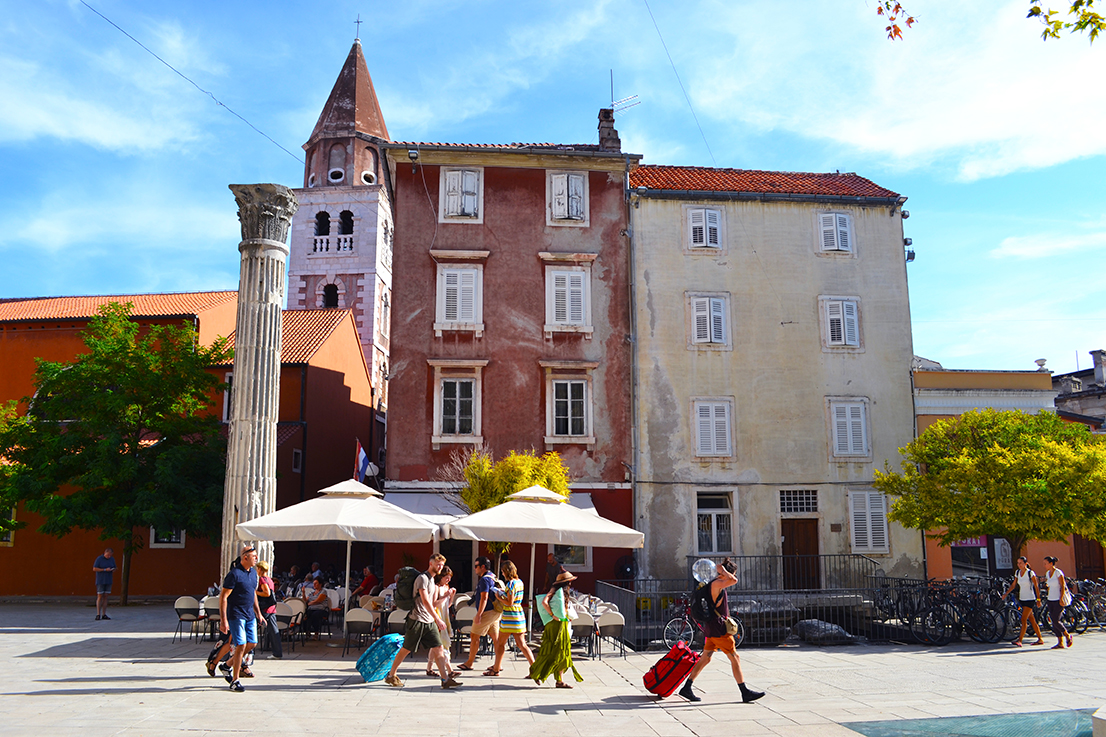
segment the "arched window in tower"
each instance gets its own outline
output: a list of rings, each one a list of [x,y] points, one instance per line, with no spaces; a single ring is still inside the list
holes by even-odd
[[[389,333],[390,319],[390,300],[388,294],[386,293],[382,296],[381,308],[380,331],[383,336],[387,336]]]
[[[320,211],[315,218],[315,236],[325,236],[330,235],[330,217],[329,213],[325,211]]]
[[[365,168],[361,174],[361,180],[364,185],[372,185],[376,183],[377,160],[377,152],[371,147],[366,147],[364,160],[365,162]]]
[[[352,211],[345,210],[340,213],[340,235],[352,235],[353,233],[354,223]]]
[[[337,285],[333,284],[328,284],[324,286],[323,295],[323,308],[337,308],[339,305],[339,291]]]
[[[336,144],[330,149],[328,163],[328,181],[332,184],[338,184],[344,181],[345,175],[346,151],[344,145]]]

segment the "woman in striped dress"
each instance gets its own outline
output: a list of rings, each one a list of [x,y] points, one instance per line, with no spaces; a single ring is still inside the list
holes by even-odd
[[[501,575],[505,582],[505,596],[498,598],[503,605],[503,610],[499,625],[499,633],[494,664],[483,674],[487,676],[496,676],[500,673],[508,637],[513,636],[518,647],[532,666],[535,657],[525,641],[526,624],[522,606],[524,598],[524,585],[518,577],[516,565],[510,561],[504,561],[501,568]]]

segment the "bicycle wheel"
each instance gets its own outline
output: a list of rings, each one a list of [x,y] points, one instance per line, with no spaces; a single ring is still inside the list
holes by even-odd
[[[682,641],[690,647],[693,643],[696,635],[696,628],[686,617],[675,617],[665,624],[662,635],[665,645],[670,648],[678,642]]]
[[[1002,614],[1004,622],[1004,634],[1002,639],[1009,641],[1013,641],[1017,639],[1020,633],[1021,623],[1021,611],[1019,607],[1009,604],[1003,609]]]
[[[733,617],[738,627],[737,631],[734,635],[735,647],[740,647],[745,638],[745,629],[742,620],[737,617]]]
[[[1106,597],[1102,596],[1094,596],[1090,603],[1090,610],[1095,623],[1100,627],[1106,626]]]
[[[911,623],[911,632],[919,642],[929,645],[946,645],[952,640],[953,619],[943,607],[935,606],[921,612]]]

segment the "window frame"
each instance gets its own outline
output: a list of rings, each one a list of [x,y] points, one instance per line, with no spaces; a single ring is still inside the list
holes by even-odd
[[[878,554],[890,554],[890,531],[887,517],[888,505],[886,496],[881,492],[870,489],[853,489],[848,492],[851,552],[855,553]],[[883,546],[877,545],[878,539],[874,532],[882,526]],[[882,506],[878,509],[873,508],[872,501],[878,498]],[[863,517],[862,529],[858,529],[857,521]],[[860,540],[861,532],[864,539]]]
[[[693,350],[733,351],[731,308],[730,294],[726,292],[687,292],[685,298],[685,308],[687,315],[687,349]],[[701,340],[698,327],[697,304],[707,304],[708,331],[710,340]],[[721,320],[719,341],[714,341],[714,319],[716,303],[720,305],[719,310]]]
[[[230,422],[231,418],[233,395],[233,383],[234,371],[228,371],[224,373],[223,382],[226,386],[223,392],[223,401],[222,422],[225,424]]]
[[[482,434],[482,369],[487,366],[488,360],[442,359],[428,359],[428,364],[433,368],[433,415],[430,435],[433,450],[439,450],[442,444],[461,444],[482,447],[484,442]],[[473,413],[471,434],[446,434],[442,432],[444,409],[443,381],[468,380],[473,381]]]
[[[590,179],[588,171],[564,170],[547,170],[546,181],[546,225],[558,227],[590,227]],[[575,177],[580,183],[580,210],[579,217],[572,217],[572,199],[571,186]],[[559,213],[556,191],[557,180],[564,176],[566,193],[563,214]]]
[[[15,529],[4,532],[0,532],[0,547],[14,547],[14,541]],[[10,507],[10,513],[9,520],[13,522],[16,521],[16,507]]]
[[[871,459],[872,451],[871,428],[868,409],[869,401],[868,397],[828,397],[826,401],[830,434],[830,458],[848,461],[865,461]],[[839,451],[839,409],[845,409],[846,435],[847,448]],[[856,435],[853,424],[858,418],[860,425],[862,448],[855,448]]]
[[[461,265],[454,263],[439,263],[437,269],[435,307],[435,320],[433,327],[436,337],[440,337],[444,331],[473,332],[476,337],[482,337],[484,329],[482,306],[483,286],[483,263],[465,263]],[[470,272],[474,273],[473,296],[473,321],[461,320],[460,305],[456,321],[447,319],[447,283],[449,272],[465,273]],[[462,297],[459,292],[458,301],[459,306]]]
[[[292,449],[291,470],[294,473],[302,473],[303,463],[303,449],[296,448]]]
[[[722,461],[733,459],[736,455],[734,439],[734,397],[692,397],[691,402],[691,425],[694,457],[703,461]],[[709,452],[703,452],[702,435],[703,424],[700,417],[700,408],[711,407],[711,416],[709,420],[712,424],[717,422],[716,412],[720,408],[724,409],[724,416],[726,427],[726,449],[718,449],[713,442]],[[717,441],[717,426],[712,431],[713,440]]]
[[[815,224],[814,233],[816,252],[824,256],[855,257],[857,252],[857,244],[855,234],[853,213],[842,210],[820,210],[815,212]],[[826,238],[832,232],[832,237]]]
[[[482,224],[484,219],[484,168],[476,166],[444,166],[440,168],[439,181],[439,199],[438,214],[440,223],[461,223]],[[465,195],[464,185],[465,173],[474,175],[476,182],[474,196],[476,213],[472,215],[463,214],[463,202]],[[460,212],[451,212],[448,189],[448,181],[451,173],[459,173],[461,184],[461,196]]]
[[[724,209],[703,205],[689,205],[684,207],[684,250],[690,253],[707,253],[716,254],[723,251],[725,243],[724,216]],[[703,216],[703,244],[695,244],[695,214],[701,212]],[[710,245],[710,217],[713,213],[716,217],[715,233],[717,240],[717,245]]]
[[[864,352],[861,299],[857,296],[819,295],[818,300],[819,320],[821,328],[822,347],[824,352]],[[841,315],[841,339],[834,341],[833,336],[833,322],[834,318],[830,313],[835,305],[840,305]],[[848,305],[852,305],[853,312],[852,321],[855,337],[853,342],[849,342],[848,330],[849,326]]]
[[[186,546],[186,530],[182,529],[175,529],[172,531],[179,534],[179,539],[171,542],[157,542],[157,532],[154,526],[150,526],[150,549],[184,549]]]
[[[589,451],[593,449],[596,443],[594,423],[594,393],[593,370],[599,366],[598,362],[568,361],[539,361],[545,373],[544,383],[546,420],[544,442],[547,450],[552,450],[554,445],[586,445]],[[555,397],[556,385],[563,382],[577,382],[584,385],[583,407],[584,435],[564,435],[556,434],[556,401]],[[567,401],[573,402],[570,396]],[[569,420],[571,426],[571,414]]]
[[[542,330],[548,338],[555,332],[583,334],[586,338],[590,338],[594,331],[591,307],[591,271],[590,262],[580,265],[569,265],[563,264],[545,265],[545,323]],[[558,322],[556,312],[556,279],[558,275],[572,276],[577,274],[582,278],[581,293],[581,318],[578,322],[567,319],[570,310],[566,302],[566,320]]]
[[[733,555],[737,553],[737,537],[735,524],[737,520],[736,508],[737,504],[736,494],[730,492],[698,491],[696,495],[696,510],[694,520],[694,536],[696,555]],[[719,527],[716,521],[721,517],[729,518],[730,549],[725,551],[717,549]],[[700,544],[700,525],[702,516],[709,516],[711,521],[712,550],[704,550]],[[707,499],[721,500],[725,503],[725,507],[705,507],[700,504]]]
[[[589,546],[568,545],[554,544],[553,547],[554,555],[561,561],[564,569],[573,572],[581,572],[588,573],[593,572],[593,548]],[[584,550],[584,562],[580,564],[564,562],[566,551],[577,549]]]

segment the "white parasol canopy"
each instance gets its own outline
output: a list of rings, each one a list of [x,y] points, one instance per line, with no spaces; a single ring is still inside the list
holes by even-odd
[[[350,555],[352,541],[395,543],[427,543],[434,539],[438,526],[382,499],[379,492],[355,480],[348,480],[323,489],[320,496],[236,525],[238,536],[245,540],[295,541],[347,541],[345,589],[348,607]]]

